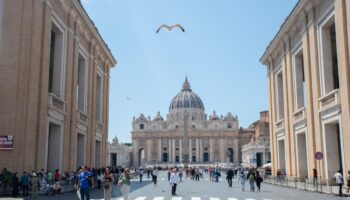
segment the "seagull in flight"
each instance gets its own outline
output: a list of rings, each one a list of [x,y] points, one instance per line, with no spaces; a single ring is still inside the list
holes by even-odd
[[[172,29],[177,28],[181,29],[183,33],[184,31],[185,33],[185,29],[179,24],[171,25],[170,26],[165,24],[163,24],[157,29],[156,33],[157,33],[161,30],[159,29],[165,28],[169,31],[168,32],[172,31]]]

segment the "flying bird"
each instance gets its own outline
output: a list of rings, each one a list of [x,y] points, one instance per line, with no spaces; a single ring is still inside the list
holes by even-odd
[[[128,97],[125,98],[128,100],[130,100],[130,98]]]
[[[170,26],[165,24],[163,24],[157,29],[156,33],[157,33],[161,30],[159,29],[165,28],[169,31],[168,32],[172,31],[172,29],[177,28],[181,29],[183,33],[184,31],[185,33],[185,29],[179,24],[171,25]]]

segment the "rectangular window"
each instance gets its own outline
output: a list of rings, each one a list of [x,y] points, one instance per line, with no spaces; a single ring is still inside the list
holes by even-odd
[[[321,61],[323,70],[321,70],[323,73],[323,95],[324,95],[334,90],[339,88],[339,83],[338,64],[337,51],[337,47],[336,42],[337,44],[336,31],[336,27],[334,19],[334,15],[333,15],[322,25],[320,29],[321,39]]]
[[[102,75],[101,77],[98,73],[97,75],[96,90],[96,120],[100,122],[102,122],[102,110],[103,104],[102,102],[103,96],[102,85],[103,87]]]
[[[86,60],[83,56],[79,54],[78,63],[78,70],[77,89],[77,109],[83,112],[87,111],[86,110],[86,71]]]
[[[53,23],[52,22],[51,35],[50,42],[49,75],[48,92],[54,94],[58,97],[62,97],[62,86],[63,64],[63,32]]]
[[[277,104],[277,114],[278,118],[276,119],[280,120],[284,118],[284,99],[283,92],[284,94],[283,83],[283,78],[282,71],[278,73],[277,76],[276,86],[277,90],[276,100]]]
[[[227,126],[228,129],[231,129],[232,128],[232,124],[230,123],[228,123]]]
[[[140,124],[139,128],[141,129],[139,130],[143,130],[144,128],[144,124]]]
[[[295,107],[296,109],[294,110],[298,110],[301,108],[305,107],[305,100],[306,96],[305,89],[305,78],[304,65],[304,61],[303,50],[301,49],[295,53],[293,57],[294,77],[294,85]]]

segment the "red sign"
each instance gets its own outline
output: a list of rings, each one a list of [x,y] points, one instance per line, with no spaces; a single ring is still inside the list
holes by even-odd
[[[0,136],[0,150],[12,150],[13,148],[13,140],[14,140],[13,136],[9,135],[10,136]]]
[[[323,158],[323,153],[321,152],[316,152],[315,155],[315,159],[320,160],[324,159]]]

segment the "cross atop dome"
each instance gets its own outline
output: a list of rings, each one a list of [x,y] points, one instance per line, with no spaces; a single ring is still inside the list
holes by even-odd
[[[189,81],[188,83],[187,75],[185,81],[183,84],[182,92],[183,91],[192,91],[190,85]]]

